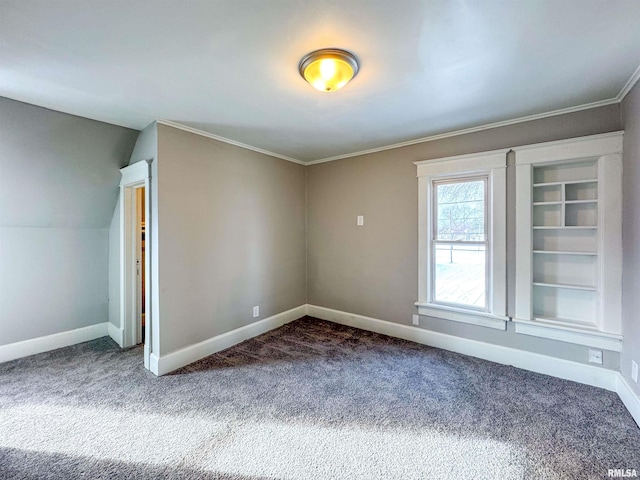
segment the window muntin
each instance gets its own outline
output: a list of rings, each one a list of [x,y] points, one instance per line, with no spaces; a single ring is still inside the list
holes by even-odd
[[[485,311],[489,311],[488,278],[489,267],[488,216],[488,175],[475,177],[439,179],[432,182],[433,199],[431,216],[433,220],[431,244],[431,290],[430,295],[432,303]]]

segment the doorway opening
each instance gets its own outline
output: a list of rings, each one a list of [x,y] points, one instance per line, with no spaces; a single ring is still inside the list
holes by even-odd
[[[145,344],[145,308],[146,304],[145,285],[146,281],[145,266],[145,186],[135,188],[135,196],[136,200],[135,204],[136,212],[135,244],[136,252],[135,258],[137,279],[136,284],[136,344]]]
[[[153,332],[153,321],[151,309],[151,290],[152,284],[150,258],[151,239],[150,194],[149,182],[150,164],[145,160],[121,169],[122,176],[120,187],[120,313],[122,332],[122,347],[126,348],[143,344],[144,364],[147,369],[155,370],[151,364],[152,344],[156,339]]]

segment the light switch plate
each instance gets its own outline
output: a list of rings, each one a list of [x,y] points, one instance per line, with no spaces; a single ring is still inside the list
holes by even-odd
[[[358,215],[360,216],[357,216],[357,226],[363,226],[364,224],[364,217],[362,215]]]

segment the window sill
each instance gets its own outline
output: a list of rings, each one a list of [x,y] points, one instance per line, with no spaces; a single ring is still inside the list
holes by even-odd
[[[483,312],[427,303],[415,302],[419,314],[426,316],[469,324],[501,330],[506,330],[506,323],[509,317],[495,315],[487,312]]]

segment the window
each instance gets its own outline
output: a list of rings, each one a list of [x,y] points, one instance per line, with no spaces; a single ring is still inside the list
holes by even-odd
[[[419,189],[419,289],[417,306],[420,314],[446,319],[502,329],[506,329],[506,194],[505,179],[507,150],[415,163],[418,167]]]
[[[431,246],[434,263],[432,270],[431,295],[434,303],[449,304],[487,311],[487,283],[486,279],[487,267],[488,241],[486,227],[486,208],[487,176],[468,179],[433,181],[433,189],[432,216],[434,225]]]

